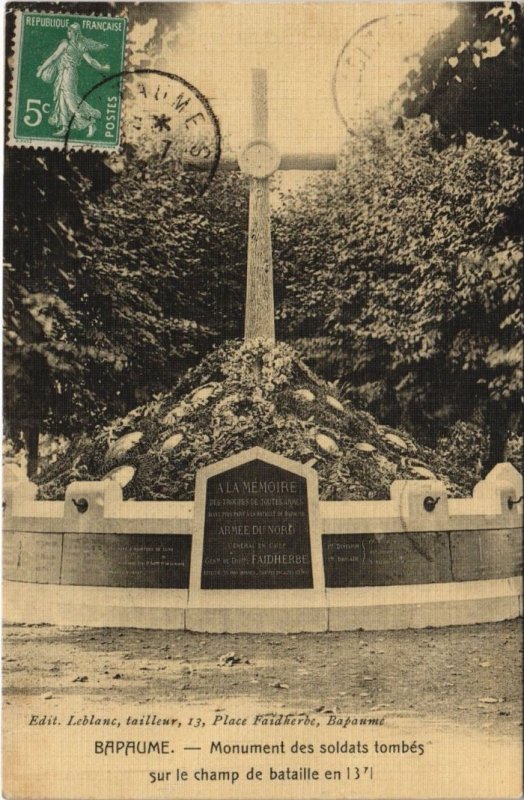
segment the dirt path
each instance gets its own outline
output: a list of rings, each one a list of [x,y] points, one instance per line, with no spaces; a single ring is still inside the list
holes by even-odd
[[[522,641],[520,620],[503,623],[411,631],[281,635],[222,635],[156,630],[61,628],[44,625],[8,625],[4,627],[3,673],[5,703],[15,703],[19,695],[42,700],[75,699],[100,703],[145,704],[154,701],[169,701],[187,704],[236,698],[280,704],[299,712],[368,714],[378,712],[386,716],[435,719],[482,729],[498,735],[522,735],[521,699]]]

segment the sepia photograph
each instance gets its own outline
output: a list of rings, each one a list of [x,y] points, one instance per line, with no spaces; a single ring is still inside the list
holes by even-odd
[[[523,5],[505,0],[474,2],[35,2],[8,2],[2,10],[4,47],[3,270],[2,793],[8,800],[364,800],[520,798],[524,792],[522,667],[523,377],[522,251],[524,183]]]

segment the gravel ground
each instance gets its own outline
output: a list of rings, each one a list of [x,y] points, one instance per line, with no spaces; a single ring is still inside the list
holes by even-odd
[[[196,704],[236,698],[282,705],[297,712],[367,713],[374,711],[386,716],[438,720],[450,724],[460,724],[495,735],[522,736],[522,629],[520,619],[507,622],[433,629],[375,632],[353,632],[290,635],[258,634],[221,635],[159,630],[62,628],[48,625],[5,625],[3,655],[4,703],[16,706],[17,699],[62,700],[103,703],[144,704],[156,701]]]

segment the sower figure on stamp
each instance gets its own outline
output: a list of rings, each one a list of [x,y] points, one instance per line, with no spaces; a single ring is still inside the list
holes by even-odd
[[[96,121],[102,114],[81,98],[78,93],[78,70],[82,59],[96,70],[109,71],[109,65],[100,63],[90,55],[88,51],[97,51],[105,49],[107,45],[87,38],[82,35],[79,23],[74,23],[68,27],[67,39],[62,40],[54,52],[37,70],[36,76],[48,84],[54,82],[53,95],[53,109],[49,119],[49,124],[60,127],[53,136],[64,136],[70,126],[78,131],[88,127],[87,137],[92,138],[96,129]]]

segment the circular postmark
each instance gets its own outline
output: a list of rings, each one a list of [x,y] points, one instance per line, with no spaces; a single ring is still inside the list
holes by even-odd
[[[193,176],[192,185],[199,196],[207,191],[219,166],[221,154],[221,136],[219,123],[208,99],[195,87],[185,79],[175,74],[153,69],[136,69],[110,75],[97,83],[82,97],[79,110],[84,102],[88,104],[91,97],[102,90],[107,97],[107,111],[97,123],[100,128],[98,136],[114,136],[115,126],[120,126],[120,150],[111,152],[107,156],[115,172],[119,172],[126,158],[144,161],[150,158],[160,158],[182,167],[185,172]],[[64,144],[65,151],[77,149],[78,143],[72,142],[70,134],[75,125],[75,114],[69,122]],[[122,100],[121,119],[114,110],[121,105],[116,100]],[[89,149],[89,139],[82,143],[82,149]],[[114,93],[106,91],[110,83],[114,84]]]
[[[374,18],[362,25],[349,37],[338,56],[332,80],[332,93],[336,111],[349,133],[354,135],[358,129],[372,119],[381,108],[391,104],[392,99],[410,70],[417,66],[420,56],[420,13],[406,11]]]

